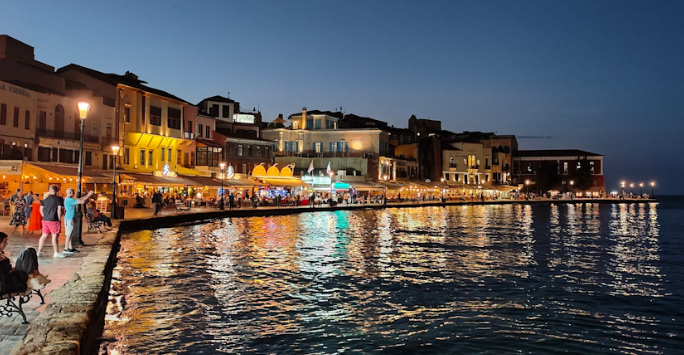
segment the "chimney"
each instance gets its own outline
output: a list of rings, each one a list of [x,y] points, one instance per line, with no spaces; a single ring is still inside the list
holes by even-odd
[[[302,117],[301,128],[303,129],[307,129],[306,124],[307,109],[308,108],[304,107],[302,109]]]

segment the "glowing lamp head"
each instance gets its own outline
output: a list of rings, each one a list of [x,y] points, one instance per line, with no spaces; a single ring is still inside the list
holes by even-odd
[[[569,182],[571,186],[574,185],[574,180],[572,180]]]
[[[86,101],[80,101],[78,102],[79,116],[81,120],[85,120],[90,109],[90,104]]]
[[[112,151],[114,155],[117,155],[120,149],[120,146],[118,145],[114,145],[110,148],[112,148]]]
[[[226,163],[225,162],[221,162],[220,164],[219,162],[220,169],[223,170],[225,169],[226,165]]]
[[[643,183],[639,183],[639,186],[642,187],[645,185]]]
[[[530,183],[530,181],[529,180],[525,180],[525,185],[529,185]]]
[[[626,184],[625,181],[621,181],[620,185],[621,183],[621,187],[625,187]]]
[[[631,183],[630,186],[632,189],[634,187],[634,183]]]
[[[654,185],[655,187],[655,182],[654,181],[649,184],[653,187]]]

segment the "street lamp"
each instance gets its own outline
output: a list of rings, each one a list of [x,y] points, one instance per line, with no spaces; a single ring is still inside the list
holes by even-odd
[[[334,172],[330,172],[329,175],[331,179],[330,189],[329,204],[330,205],[332,201],[332,197],[334,184],[332,179],[333,179]]]
[[[441,190],[441,198],[443,204],[445,202],[444,195],[444,184],[445,178],[442,177],[441,180],[441,185],[442,183]]]
[[[117,212],[116,189],[116,170],[118,154],[120,148],[117,144],[112,146],[113,158],[113,181],[112,188],[113,186],[112,199],[112,209],[111,216],[113,220],[119,218]]]
[[[221,190],[221,195],[219,203],[219,210],[224,210],[224,204],[223,200],[224,194],[224,182],[225,174],[224,170],[226,166],[226,163],[224,162],[219,163],[219,164],[221,171],[221,183],[222,181]]]
[[[529,180],[525,180],[526,190],[528,194],[529,192],[529,188],[530,180],[528,179]]]
[[[640,196],[643,196],[643,189],[644,183],[642,182],[643,183],[639,183],[640,189]]]
[[[80,140],[79,161],[77,177],[78,178],[77,185],[77,198],[80,198],[82,193],[82,181],[83,159],[84,130],[85,124],[85,120],[90,109],[90,104],[86,101],[78,101],[78,107],[80,122]],[[75,225],[76,232],[74,237],[72,243],[76,245],[83,245],[82,238],[82,220],[83,214],[81,205],[78,205],[76,212],[77,223]]]
[[[656,183],[654,182],[656,181],[652,181],[650,184],[652,192],[651,197],[654,197],[654,187]]]
[[[630,183],[630,194],[632,194],[633,190],[632,190],[634,187],[634,183]]]

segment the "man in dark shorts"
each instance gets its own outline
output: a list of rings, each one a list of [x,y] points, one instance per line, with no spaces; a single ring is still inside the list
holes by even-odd
[[[43,218],[42,223],[42,234],[39,241],[38,256],[40,256],[45,240],[49,234],[52,236],[53,256],[55,258],[63,258],[66,256],[58,251],[58,236],[61,230],[61,218],[64,213],[64,200],[58,196],[59,187],[55,185],[51,185],[49,188],[48,197],[41,201],[40,211]]]

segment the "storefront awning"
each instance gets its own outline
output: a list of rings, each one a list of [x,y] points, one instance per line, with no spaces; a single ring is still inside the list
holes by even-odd
[[[271,186],[284,187],[302,187],[309,186],[305,182],[300,179],[294,178],[283,178],[279,179],[275,178],[263,178],[259,180],[263,181],[263,183]]]
[[[59,165],[47,163],[40,163],[32,162],[30,163],[25,163],[24,170],[28,173],[32,168],[42,170],[46,176],[54,175],[54,177],[59,179],[64,178],[77,178],[78,174],[78,166],[63,165]],[[84,182],[89,183],[112,183],[113,179],[113,172],[84,168],[82,171],[82,177],[84,178]]]
[[[208,177],[196,176],[183,176],[181,177],[193,183],[193,185],[188,185],[191,186],[202,186],[220,188],[221,186],[221,181],[207,176]]]
[[[158,176],[141,174],[135,174],[125,173],[126,177],[122,177],[122,179],[130,179],[135,180],[135,183],[144,185],[167,186],[196,186],[194,182],[181,177]]]
[[[350,185],[355,189],[361,191],[381,190],[385,190],[385,186],[378,184],[370,182],[350,182]]]
[[[227,187],[254,187],[265,186],[265,184],[258,181],[256,181],[252,179],[225,179],[224,182],[224,186]]]

